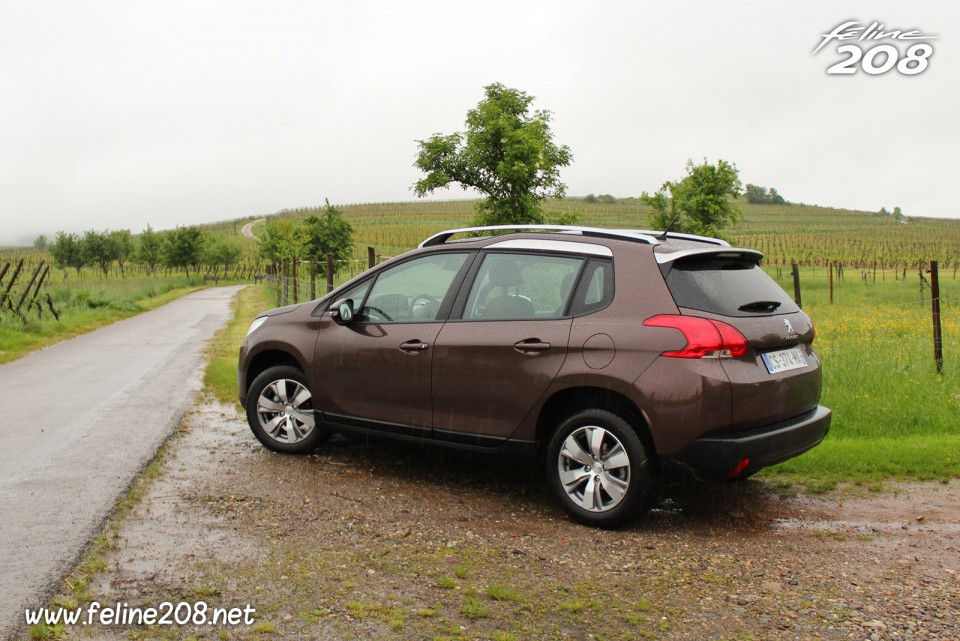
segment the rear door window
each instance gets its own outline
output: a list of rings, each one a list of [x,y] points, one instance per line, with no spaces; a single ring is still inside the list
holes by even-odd
[[[579,273],[584,263],[585,259],[546,254],[533,255],[509,253],[490,253],[485,256],[467,300],[463,318],[469,320],[475,319],[492,320],[522,320],[560,318],[564,317]]]
[[[678,307],[692,309],[725,316],[742,317],[792,313],[799,311],[795,303],[783,289],[753,260],[747,257],[723,256],[708,254],[682,258],[664,265],[665,281]]]

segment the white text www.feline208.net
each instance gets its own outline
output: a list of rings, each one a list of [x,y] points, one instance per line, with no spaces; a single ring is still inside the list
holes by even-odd
[[[56,607],[31,609],[25,609],[25,621],[28,626],[43,624],[49,626],[99,625],[110,626],[195,625],[248,626],[253,624],[256,611],[251,605],[230,608],[218,607],[210,607],[204,601],[192,602],[181,601],[176,603],[170,602],[161,602],[158,607],[135,607],[124,602],[103,606],[98,602],[92,602],[84,606],[73,608]]]

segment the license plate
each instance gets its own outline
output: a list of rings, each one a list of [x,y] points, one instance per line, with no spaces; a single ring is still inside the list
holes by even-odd
[[[799,347],[791,348],[762,354],[762,358],[767,369],[770,374],[778,373],[806,367],[807,363]]]

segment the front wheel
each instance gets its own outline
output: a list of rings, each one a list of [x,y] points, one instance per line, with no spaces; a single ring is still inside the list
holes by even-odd
[[[312,400],[305,376],[301,370],[290,366],[276,366],[263,371],[252,383],[247,397],[246,410],[249,425],[256,438],[268,449],[279,452],[299,454],[311,452],[329,437],[329,432],[321,428],[315,415]]]
[[[550,486],[563,507],[579,522],[597,527],[614,528],[639,515],[649,507],[654,495],[654,477],[647,451],[634,428],[620,416],[605,410],[591,409],[579,412],[560,424],[548,443],[546,466]]]

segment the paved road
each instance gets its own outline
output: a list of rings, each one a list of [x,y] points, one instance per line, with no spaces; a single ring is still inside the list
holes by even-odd
[[[205,343],[230,317],[229,302],[240,287],[223,287],[200,291],[153,310],[0,366],[0,597],[0,639],[11,638],[23,622],[24,608],[38,606],[73,565],[113,509],[116,502],[190,408],[201,385],[202,353]]]
[[[253,234],[252,230],[253,226],[266,221],[266,218],[260,218],[249,223],[245,225],[241,230],[242,236],[253,239],[258,240],[257,236]]]

